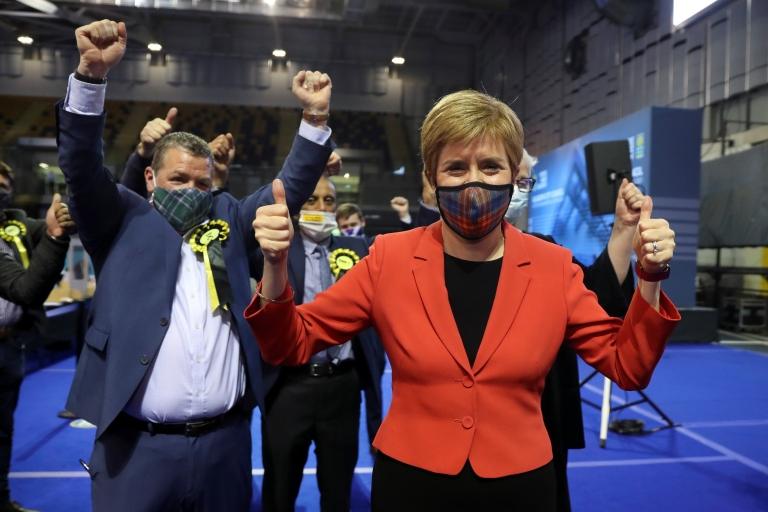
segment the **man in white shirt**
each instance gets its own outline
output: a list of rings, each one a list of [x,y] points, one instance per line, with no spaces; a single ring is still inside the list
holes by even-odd
[[[83,349],[66,408],[98,426],[94,449],[86,468],[91,475],[93,508],[97,511],[199,510],[203,511],[248,510],[252,488],[250,414],[254,405],[263,404],[261,365],[257,346],[241,315],[250,298],[249,257],[257,251],[251,225],[257,206],[272,201],[271,187],[264,187],[239,202],[226,192],[212,192],[212,159],[210,149],[202,139],[184,132],[168,134],[156,147],[151,165],[144,170],[150,201],[117,184],[102,164],[103,109],[107,72],[119,62],[125,51],[127,36],[125,24],[104,20],[78,28],[75,33],[81,62],[70,80],[66,98],[57,108],[59,161],[70,189],[71,211],[96,270],[97,283]],[[303,121],[281,173],[289,208],[297,212],[314,188],[330,154],[328,119],[331,84],[326,74],[301,71],[293,80],[293,92],[303,109]]]

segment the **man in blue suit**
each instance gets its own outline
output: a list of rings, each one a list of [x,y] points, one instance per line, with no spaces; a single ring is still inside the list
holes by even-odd
[[[273,367],[264,363],[266,403],[262,411],[262,452],[265,472],[262,493],[263,512],[292,511],[298,494],[310,445],[315,442],[317,463],[317,480],[320,493],[320,510],[324,512],[349,511],[351,488],[358,455],[358,437],[360,417],[360,391],[365,391],[368,433],[371,441],[380,426],[382,418],[381,380],[385,362],[383,349],[375,330],[368,328],[343,345],[325,350],[314,355],[309,364],[298,367]],[[297,228],[301,235],[293,238],[289,251],[288,277],[294,292],[294,300],[298,304],[312,301],[316,295],[329,287],[368,253],[368,244],[363,238],[331,235],[337,226],[335,218],[336,204],[335,186],[324,176],[300,211]]]
[[[124,23],[103,20],[78,28],[75,33],[81,62],[70,79],[66,98],[57,108],[59,160],[69,186],[72,216],[78,224],[81,239],[93,261],[98,278],[83,349],[66,407],[97,426],[93,453],[86,467],[91,476],[93,509],[100,512],[173,510],[228,511],[248,510],[252,489],[250,415],[254,406],[263,403],[262,373],[257,345],[241,315],[250,298],[249,256],[257,251],[251,225],[257,207],[273,200],[270,187],[262,188],[239,202],[227,193],[211,193],[212,154],[204,141],[188,133],[169,134],[158,146],[145,173],[150,202],[117,184],[102,164],[103,105],[106,73],[122,59],[128,39]],[[330,78],[317,72],[300,72],[294,79],[292,90],[304,109],[304,119],[282,171],[288,207],[296,212],[312,191],[331,153],[326,122],[330,101]]]

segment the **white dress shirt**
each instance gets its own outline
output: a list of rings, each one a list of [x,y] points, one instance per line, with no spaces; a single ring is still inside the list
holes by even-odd
[[[245,389],[245,375],[238,336],[232,325],[232,315],[242,312],[211,311],[204,265],[185,240],[181,247],[181,261],[176,283],[169,326],[153,364],[124,411],[135,417],[161,423],[186,421],[214,417],[227,411],[243,396]],[[99,115],[103,112],[106,84],[93,84],[82,82],[70,75],[64,110],[83,115]],[[298,135],[323,146],[332,133],[329,127],[321,129],[302,121]]]

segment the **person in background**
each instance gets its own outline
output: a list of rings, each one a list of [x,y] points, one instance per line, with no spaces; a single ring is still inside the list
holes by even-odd
[[[364,391],[367,429],[371,444],[382,421],[381,379],[384,371],[384,354],[377,333],[370,328],[358,333],[343,344],[315,354],[307,363],[297,366],[265,366],[265,383],[274,383],[268,389],[262,421],[262,441],[264,470],[262,505],[265,512],[294,510],[310,445],[315,442],[317,462],[317,481],[320,492],[320,510],[325,512],[350,510],[351,488],[359,450],[360,391]],[[336,190],[331,180],[323,176],[300,212],[297,224],[298,234],[291,243],[288,258],[289,281],[296,292],[294,299],[297,304],[312,301],[317,294],[331,286],[368,254],[368,242],[360,237],[332,235],[337,225]]]
[[[13,170],[5,163],[0,161],[0,512],[33,512],[11,499],[8,478],[12,451],[14,424],[14,415],[24,374],[24,337],[37,333],[45,320],[43,303],[61,276],[69,244],[69,236],[74,230],[74,223],[70,217],[67,205],[62,202],[59,194],[55,194],[44,219],[34,219],[27,217],[23,211],[10,208],[13,197],[15,180]]]
[[[422,181],[422,191],[417,216],[415,223],[410,214],[410,207],[408,199],[402,196],[393,197],[390,202],[390,206],[398,215],[401,225],[401,229],[406,230],[415,227],[426,226],[440,220],[440,215],[437,204],[434,187],[429,182],[424,171],[421,175]]]
[[[172,106],[164,118],[155,118],[147,122],[140,133],[138,144],[127,160],[120,179],[121,184],[143,197],[147,197],[147,190],[144,172],[147,167],[151,166],[152,159],[156,145],[163,137],[173,131],[173,125],[179,112],[178,108]],[[231,132],[217,135],[214,139],[208,142],[213,156],[212,190],[215,191],[219,190],[226,191],[229,174],[229,169],[236,156],[236,150],[234,137]]]
[[[373,243],[374,237],[368,236],[365,232],[365,217],[361,209],[357,204],[351,203],[344,203],[337,208],[336,213],[336,218],[341,234],[345,236],[352,236],[364,238],[369,246]]]
[[[625,389],[641,389],[648,384],[679,314],[660,286],[674,252],[674,234],[666,220],[652,218],[652,200],[646,196],[633,237],[639,283],[624,321],[608,316],[582,282],[582,273],[567,250],[523,233],[504,221],[522,153],[523,127],[508,105],[478,91],[462,91],[442,97],[428,114],[421,128],[421,152],[428,179],[435,189],[442,220],[426,227],[378,237],[369,256],[352,268],[342,280],[310,302],[296,307],[288,280],[287,260],[292,234],[288,209],[279,193],[273,193],[277,203],[260,207],[252,225],[265,257],[263,278],[245,314],[266,360],[278,364],[304,364],[316,352],[342,343],[361,329],[375,324],[393,368],[393,402],[374,442],[378,452],[372,476],[372,510],[505,510],[556,511],[556,485],[551,446],[541,413],[541,388],[564,338],[582,357]],[[283,187],[276,179],[273,192]]]
[[[104,19],[74,30],[80,58],[76,71],[70,76],[65,100],[57,105],[59,163],[69,186],[72,216],[76,220],[80,237],[95,266],[97,285],[82,349],[66,408],[97,426],[91,458],[84,466],[91,478],[92,505],[95,512],[137,512],[162,510],[249,511],[252,492],[250,420],[254,406],[264,404],[261,358],[242,314],[250,295],[251,256],[257,252],[251,225],[257,207],[274,201],[267,185],[238,201],[226,192],[213,193],[213,155],[208,143],[192,134],[177,131],[166,135],[156,144],[151,165],[143,171],[150,201],[117,184],[103,164],[102,136],[107,73],[122,60],[127,44],[126,24]],[[331,153],[329,119],[331,79],[321,72],[300,71],[293,79],[292,92],[302,109],[301,126],[279,176],[286,181],[286,201],[296,213],[313,190]]]
[[[577,354],[565,342],[560,349],[553,365],[545,380],[545,385],[542,394],[542,413],[552,446],[557,489],[557,512],[567,512],[571,511],[567,475],[568,450],[584,448],[585,438],[582,414]],[[620,185],[616,200],[614,222],[610,238],[605,248],[591,265],[586,266],[574,258],[574,263],[580,266],[584,275],[584,285],[596,294],[599,303],[611,316],[624,317],[634,292],[634,281],[631,270],[632,241],[640,216],[644,195],[634,184],[624,180]],[[537,160],[524,149],[513,193],[505,218],[521,230],[527,227],[529,198],[536,182],[532,172]],[[551,236],[535,233],[530,234],[552,243],[557,243]]]

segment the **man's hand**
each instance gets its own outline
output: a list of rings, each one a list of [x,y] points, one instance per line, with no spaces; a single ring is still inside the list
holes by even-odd
[[[390,204],[391,208],[397,213],[400,220],[402,220],[410,215],[409,208],[409,202],[407,198],[400,196],[396,196],[391,199]]]
[[[225,134],[220,134],[211,141],[208,144],[213,154],[214,165],[213,180],[213,186],[216,188],[221,188],[226,186],[228,180],[229,168],[233,161],[236,155],[236,151],[234,137],[230,132]]]
[[[646,196],[642,204],[639,221],[633,239],[633,246],[637,259],[644,271],[651,273],[664,271],[673,257],[675,245],[675,232],[669,228],[669,223],[664,219],[651,219],[653,204],[650,196]]]
[[[140,134],[140,141],[136,150],[140,157],[147,159],[152,157],[155,146],[160,139],[172,131],[172,127],[179,110],[175,107],[171,107],[164,119],[160,118],[154,118],[145,125]]]
[[[323,116],[329,114],[331,93],[332,85],[330,77],[326,74],[318,71],[310,71],[302,70],[295,75],[292,82],[292,91],[294,95],[299,101],[305,113],[312,115],[318,115]]]
[[[127,31],[124,23],[104,19],[75,29],[76,44],[80,54],[80,61],[76,72],[88,77],[98,79],[104,79],[111,68],[118,64],[125,53],[127,42]]]
[[[638,187],[633,183],[624,178],[621,183],[616,201],[615,214],[615,225],[634,228],[640,220],[641,208],[645,197]]]
[[[57,238],[63,237],[75,232],[76,226],[69,213],[67,204],[62,202],[60,194],[56,193],[53,197],[51,205],[47,211],[46,216],[47,235]]]
[[[275,204],[262,206],[257,209],[255,218],[252,224],[256,239],[265,257],[265,261],[271,264],[280,264],[286,260],[290,244],[293,237],[293,227],[286,201],[285,192],[281,179],[274,179],[272,185],[272,189]]]
[[[341,156],[335,151],[331,153],[326,165],[324,172],[326,176],[334,176],[338,175],[341,171],[342,167],[342,161]]]

